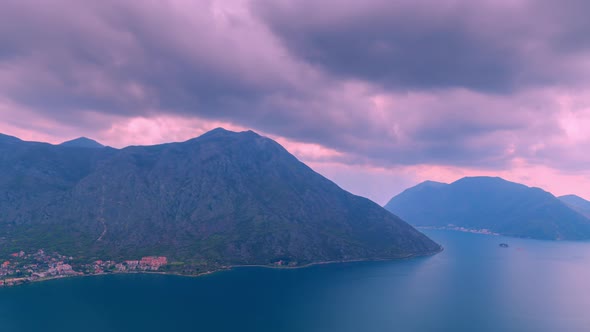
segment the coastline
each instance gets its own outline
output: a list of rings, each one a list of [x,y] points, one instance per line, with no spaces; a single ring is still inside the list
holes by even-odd
[[[186,274],[170,271],[117,271],[105,273],[84,274],[70,275],[61,275],[31,280],[15,285],[9,286],[5,285],[0,288],[10,288],[54,280],[87,277],[91,277],[111,275],[138,274],[147,275],[165,275],[194,278],[201,277],[214,274],[219,272],[231,270],[235,268],[256,268],[279,269],[302,269],[314,266],[321,265],[349,263],[395,261],[422,257],[433,256],[444,251],[444,247],[440,245],[439,250],[421,254],[410,254],[394,258],[372,258],[345,260],[338,260],[314,262],[298,266],[279,266],[270,264],[266,265],[258,264],[242,264],[222,266],[213,270],[195,274]]]
[[[487,229],[472,229],[459,226],[415,226],[415,228],[419,229],[442,230],[446,230],[462,232],[466,233],[479,234],[489,235],[496,236],[500,236],[503,234],[493,232]]]
[[[369,258],[346,260],[338,260],[326,261],[314,262],[302,265],[296,266],[287,266],[265,265],[232,265],[227,267],[227,271],[234,268],[243,268],[254,267],[276,269],[299,269],[306,268],[319,265],[338,264],[346,263],[369,262],[375,262],[392,261],[405,260],[415,258],[431,256],[435,255],[444,251],[444,247],[440,246],[439,250],[427,253],[421,254],[409,254],[405,256],[401,256],[396,258]]]

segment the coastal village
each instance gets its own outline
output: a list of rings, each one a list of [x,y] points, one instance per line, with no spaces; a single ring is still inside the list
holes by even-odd
[[[139,260],[128,260],[120,262],[109,260],[97,260],[89,264],[80,264],[73,268],[73,257],[64,256],[57,253],[47,253],[41,249],[34,253],[26,253],[22,251],[11,254],[9,259],[3,261],[0,265],[0,287],[14,286],[37,281],[74,276],[94,275],[113,273],[153,272],[161,270],[162,267],[168,264],[167,257],[159,256],[152,256],[144,257]]]

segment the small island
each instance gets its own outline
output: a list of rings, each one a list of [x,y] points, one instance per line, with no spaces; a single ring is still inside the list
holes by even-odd
[[[503,248],[507,248],[510,246],[508,244],[504,243],[500,243],[499,246]]]

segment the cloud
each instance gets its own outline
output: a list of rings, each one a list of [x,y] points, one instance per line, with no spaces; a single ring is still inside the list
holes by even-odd
[[[452,0],[397,1],[375,0],[360,1],[256,0],[78,1],[54,0],[50,6],[27,0],[5,0],[0,5],[0,131],[30,139],[58,141],[77,136],[91,136],[109,145],[148,144],[188,139],[217,126],[239,129],[250,128],[276,139],[303,159],[339,176],[342,182],[361,188],[362,180],[343,180],[346,170],[358,175],[357,179],[399,174],[403,185],[422,178],[406,169],[428,166],[503,173],[515,168],[515,161],[524,160],[528,165],[548,167],[556,178],[559,171],[580,172],[590,167],[588,126],[590,117],[590,37],[590,22],[584,14],[590,10],[587,2],[574,0],[557,3],[549,0],[483,1]],[[361,192],[377,191],[374,186]]]
[[[351,1],[331,0],[318,2],[309,0],[289,1],[262,0],[254,3],[255,11],[281,39],[292,52],[336,76],[366,80],[397,90],[464,88],[491,93],[507,93],[526,88],[558,84],[564,81],[588,83],[588,76],[578,72],[581,66],[588,70],[587,56],[590,49],[590,42],[587,37],[590,25],[582,13],[590,11],[590,5],[583,1],[567,1],[558,3],[546,0],[490,1],[389,1],[383,0]]]

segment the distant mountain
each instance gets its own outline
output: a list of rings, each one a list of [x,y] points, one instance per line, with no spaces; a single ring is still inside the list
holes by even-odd
[[[60,146],[70,147],[89,148],[103,148],[104,146],[96,141],[85,137],[81,137],[79,138],[61,143]]]
[[[486,177],[467,177],[450,184],[443,184],[429,181],[408,189],[391,199],[384,207],[415,226],[447,227],[451,225],[473,229],[487,229],[494,232],[510,236],[525,237],[541,239],[577,240],[590,238],[590,220],[575,211],[551,194],[538,188],[532,188],[498,178]]]
[[[184,271],[197,271],[226,265],[249,264],[269,264],[281,260],[296,266],[316,262],[366,259],[390,259],[434,253],[441,249],[438,245],[394,215],[367,199],[350,194],[304,165],[277,143],[250,131],[238,133],[217,129],[190,141],[152,146],[135,146],[122,149],[77,149],[40,143],[0,144],[0,256],[20,250],[53,250],[87,261],[94,259],[134,259],[149,255],[163,255],[174,261],[183,262],[173,265]]]
[[[576,195],[564,195],[566,196],[562,196],[558,197],[559,199],[573,209],[577,211],[587,217],[590,218],[590,201],[588,201]]]

